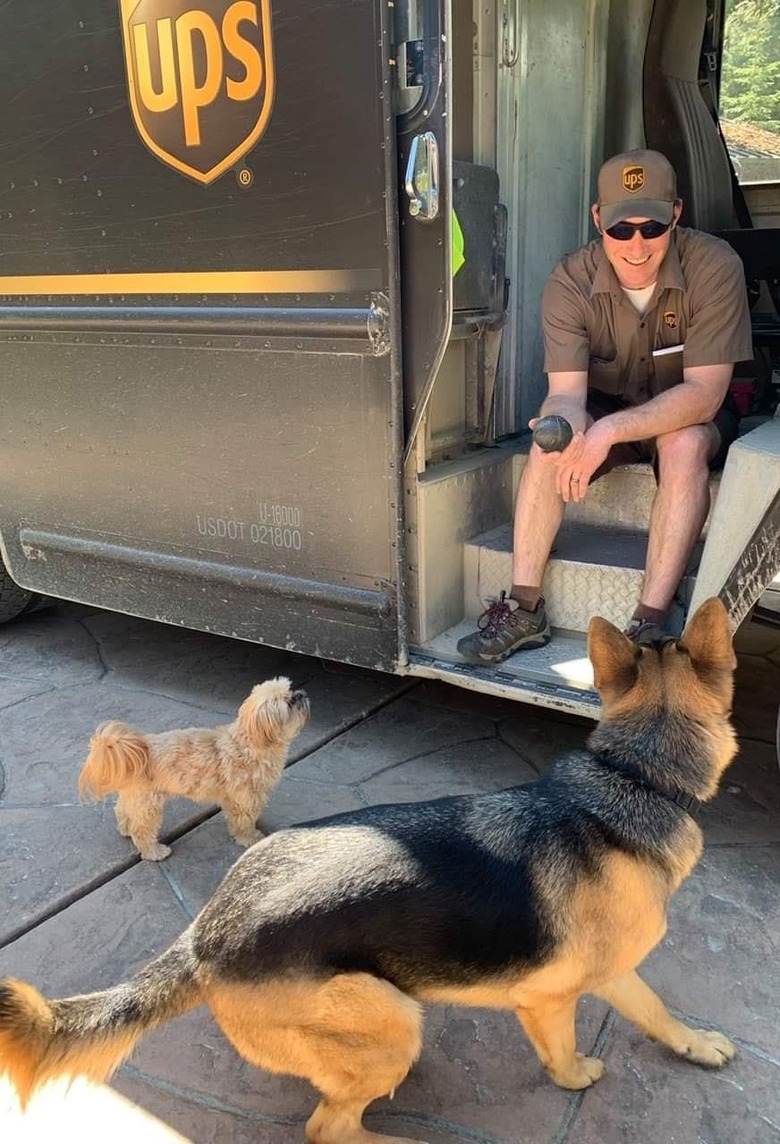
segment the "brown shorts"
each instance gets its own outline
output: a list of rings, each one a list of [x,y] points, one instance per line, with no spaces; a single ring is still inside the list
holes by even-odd
[[[621,465],[641,463],[651,464],[657,476],[657,453],[655,439],[647,439],[634,442],[617,444],[612,447],[605,461],[592,476],[591,483],[617,466]],[[739,417],[726,403],[718,411],[712,421],[720,436],[720,445],[710,461],[710,470],[720,470],[724,465],[728,448],[738,435]],[[631,403],[625,402],[621,398],[592,390],[588,390],[586,408],[589,415],[596,421],[603,417],[629,407]]]

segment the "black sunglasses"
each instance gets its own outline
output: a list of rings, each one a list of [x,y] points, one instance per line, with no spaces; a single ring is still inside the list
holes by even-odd
[[[637,224],[625,222],[620,222],[605,230],[605,234],[618,241],[628,241],[632,239],[637,231],[641,234],[643,238],[649,240],[659,238],[668,231],[672,223],[665,224],[655,220],[651,220]]]

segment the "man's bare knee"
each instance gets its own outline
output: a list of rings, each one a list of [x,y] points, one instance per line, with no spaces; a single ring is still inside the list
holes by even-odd
[[[545,455],[537,445],[533,444],[529,452],[527,461],[523,471],[523,484],[532,483],[537,486],[545,488],[555,486],[557,473],[556,467],[545,460]]]
[[[681,476],[688,477],[694,474],[707,472],[710,459],[717,450],[719,442],[718,432],[711,423],[690,426],[659,436],[656,441],[661,475],[669,477]]]

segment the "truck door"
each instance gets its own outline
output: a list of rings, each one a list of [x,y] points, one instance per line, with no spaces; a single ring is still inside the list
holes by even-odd
[[[402,285],[405,426],[406,454],[412,449],[451,333],[453,312],[452,260],[452,205],[454,186],[452,156],[452,125],[450,107],[452,76],[452,14],[448,0],[398,0],[395,7],[397,78],[396,100],[400,181],[400,238]]]
[[[0,20],[0,396],[0,529],[4,559],[17,582],[30,589],[152,618],[369,666],[393,667],[404,650],[399,625],[401,461],[403,445],[393,44],[387,4],[352,0],[316,5],[303,0],[82,0],[56,4],[27,0],[23,20],[7,6]]]

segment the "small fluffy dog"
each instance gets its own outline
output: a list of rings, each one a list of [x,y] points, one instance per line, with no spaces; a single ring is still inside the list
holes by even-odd
[[[92,737],[89,753],[79,777],[79,795],[101,799],[113,791],[119,795],[115,810],[120,834],[130,837],[144,859],[156,861],[166,858],[171,849],[158,841],[166,797],[183,796],[198,802],[217,802],[225,814],[229,832],[239,845],[249,846],[263,836],[256,828],[256,820],[281,776],[292,740],[299,734],[309,717],[309,701],[304,690],[293,690],[288,678],[278,677],[255,686],[238,711],[235,722],[211,729],[191,728],[146,735],[116,720],[101,725]]]

